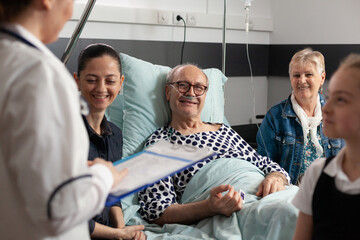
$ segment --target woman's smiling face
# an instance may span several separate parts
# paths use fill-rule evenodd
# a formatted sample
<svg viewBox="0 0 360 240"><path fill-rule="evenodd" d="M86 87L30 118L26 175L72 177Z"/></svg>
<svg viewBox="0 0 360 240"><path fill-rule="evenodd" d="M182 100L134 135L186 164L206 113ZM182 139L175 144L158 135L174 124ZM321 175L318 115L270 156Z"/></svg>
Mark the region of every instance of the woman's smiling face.
<svg viewBox="0 0 360 240"><path fill-rule="evenodd" d="M88 103L90 107L91 112L99 112L105 111L108 106L114 101L120 91L124 78L120 74L118 62L113 58L107 55L102 55L104 56L94 58L90 60L86 63L86 67L82 70L78 79L77 80L78 86L81 93Z"/></svg>
<svg viewBox="0 0 360 240"><path fill-rule="evenodd" d="M290 75L290 79L292 88L296 99L300 104L306 100L313 99L317 97L319 89L323 85L325 78L325 73L319 73L314 64L313 64L309 63L299 64L294 65L291 70Z"/></svg>

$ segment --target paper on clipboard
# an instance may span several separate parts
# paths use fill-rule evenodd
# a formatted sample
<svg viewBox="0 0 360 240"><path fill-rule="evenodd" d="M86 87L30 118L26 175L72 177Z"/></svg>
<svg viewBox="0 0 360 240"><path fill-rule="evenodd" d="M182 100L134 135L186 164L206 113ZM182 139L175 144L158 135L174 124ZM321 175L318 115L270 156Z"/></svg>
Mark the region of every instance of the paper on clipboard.
<svg viewBox="0 0 360 240"><path fill-rule="evenodd" d="M208 148L199 148L188 145L183 145L173 144L165 140L160 140L155 144L150 146L143 151L113 163L118 170L128 168L128 173L125 177L111 192L110 201L118 200L128 195L138 191L166 177L182 170L197 162L215 154L213 151Z"/></svg>

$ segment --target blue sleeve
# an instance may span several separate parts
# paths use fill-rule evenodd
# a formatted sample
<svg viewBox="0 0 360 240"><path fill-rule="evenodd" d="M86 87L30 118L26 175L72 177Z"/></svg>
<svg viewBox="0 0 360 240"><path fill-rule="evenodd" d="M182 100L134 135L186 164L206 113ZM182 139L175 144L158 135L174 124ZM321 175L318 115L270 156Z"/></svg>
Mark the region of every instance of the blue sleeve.
<svg viewBox="0 0 360 240"><path fill-rule="evenodd" d="M279 163L280 159L279 154L279 147L275 138L276 134L276 132L273 115L272 115L270 111L269 110L261 124L260 128L257 134L256 138L258 146L257 150L259 154L263 156L267 156L273 160L274 161Z"/></svg>

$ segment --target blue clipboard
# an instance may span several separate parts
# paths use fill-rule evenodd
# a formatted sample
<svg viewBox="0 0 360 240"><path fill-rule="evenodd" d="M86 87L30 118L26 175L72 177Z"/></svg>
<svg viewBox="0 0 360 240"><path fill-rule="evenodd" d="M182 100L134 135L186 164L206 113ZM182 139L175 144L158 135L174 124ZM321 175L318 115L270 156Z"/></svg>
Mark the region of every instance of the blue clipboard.
<svg viewBox="0 0 360 240"><path fill-rule="evenodd" d="M173 175L186 169L194 164L217 155L213 151L208 148L199 148L188 145L183 145L173 144L164 140L160 140L160 141L149 147L147 149L133 155L117 161L113 163L116 168L120 170L124 168L128 168L128 174L110 193L106 201L106 206L111 206L118 202L123 198L137 192L150 186L169 176Z"/></svg>

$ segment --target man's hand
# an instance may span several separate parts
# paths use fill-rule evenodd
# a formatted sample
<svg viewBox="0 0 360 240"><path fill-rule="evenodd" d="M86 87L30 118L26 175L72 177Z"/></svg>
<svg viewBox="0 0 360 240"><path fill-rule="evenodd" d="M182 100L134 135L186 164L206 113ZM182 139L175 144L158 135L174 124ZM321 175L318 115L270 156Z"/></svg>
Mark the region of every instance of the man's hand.
<svg viewBox="0 0 360 240"><path fill-rule="evenodd" d="M144 226L142 225L134 225L132 226L126 226L123 228L117 229L117 233L118 233L115 239L123 239L140 240L145 240L146 238L146 236L144 232L141 231L144 230Z"/></svg>
<svg viewBox="0 0 360 240"><path fill-rule="evenodd" d="M256 194L256 196L261 197L261 196L264 197L270 194L275 192L284 190L286 185L288 184L286 178L282 173L278 172L270 172L266 177L261 183L258 188L258 190Z"/></svg>
<svg viewBox="0 0 360 240"><path fill-rule="evenodd" d="M208 200L208 206L210 210L211 211L216 214L221 214L227 216L229 216L234 212L242 209L243 205L243 201L241 197L239 192L235 191L233 187L229 185L219 185L221 186L214 187L210 192L210 197ZM230 190L223 197L221 193L228 190Z"/></svg>

